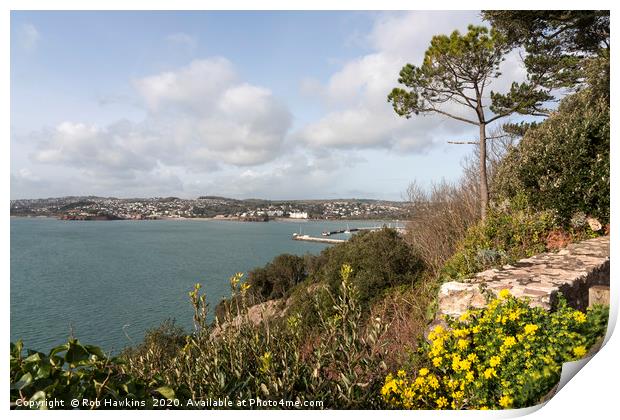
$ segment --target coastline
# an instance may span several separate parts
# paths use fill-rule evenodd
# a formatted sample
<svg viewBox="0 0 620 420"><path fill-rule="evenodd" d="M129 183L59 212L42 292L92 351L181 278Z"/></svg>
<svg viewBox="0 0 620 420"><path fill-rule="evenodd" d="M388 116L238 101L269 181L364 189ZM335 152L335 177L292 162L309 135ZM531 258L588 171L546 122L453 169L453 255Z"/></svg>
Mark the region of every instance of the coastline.
<svg viewBox="0 0 620 420"><path fill-rule="evenodd" d="M129 218L125 219L105 220L64 220L72 222L77 221L87 222L114 221L118 222L127 221L145 222L162 221L206 221L229 222L254 223L278 222L289 223L324 222L372 222L395 223L406 223L408 220L396 219L334 219L311 218L303 219L295 219L280 217L273 218L266 221L257 221L243 220L237 217L224 218L222 217L169 217L165 216L151 219L135 219ZM40 215L36 216L16 215L10 215L10 219L46 219L63 220L60 216Z"/></svg>

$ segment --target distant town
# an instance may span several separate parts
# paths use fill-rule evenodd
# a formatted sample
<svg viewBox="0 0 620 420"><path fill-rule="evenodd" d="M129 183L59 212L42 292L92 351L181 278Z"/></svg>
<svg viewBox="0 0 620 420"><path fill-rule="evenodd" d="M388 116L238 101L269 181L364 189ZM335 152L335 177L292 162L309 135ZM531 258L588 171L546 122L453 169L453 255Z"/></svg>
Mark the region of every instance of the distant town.
<svg viewBox="0 0 620 420"><path fill-rule="evenodd" d="M214 196L202 196L195 199L183 199L175 197L135 198L127 199L90 196L72 196L55 198L10 200L10 216L35 217L55 217L66 220L150 220L163 219L206 218L224 220L265 222L270 220L286 218L293 219L331 219L335 220L346 219L350 220L361 219L383 219L398 220L407 218L409 211L408 203L365 199L301 200L274 201L255 199L240 200Z"/></svg>

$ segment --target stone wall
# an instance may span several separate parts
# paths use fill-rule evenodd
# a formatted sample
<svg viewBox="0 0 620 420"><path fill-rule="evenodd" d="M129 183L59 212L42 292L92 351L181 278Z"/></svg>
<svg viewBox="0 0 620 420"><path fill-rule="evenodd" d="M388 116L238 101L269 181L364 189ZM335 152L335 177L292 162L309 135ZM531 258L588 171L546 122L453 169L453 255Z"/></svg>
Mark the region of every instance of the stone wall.
<svg viewBox="0 0 620 420"><path fill-rule="evenodd" d="M515 297L529 297L531 305L551 309L557 300L558 291L565 296L571 306L583 310L588 306L588 292L591 287L597 285L609 286L610 266L610 239L608 235L570 245L556 253L546 253L520 260L513 265L508 265L498 269L492 269L476 274L473 278L458 282L454 281L445 283L440 288L438 315L447 315L458 316L470 307L481 308L487 303L483 290L497 295L501 289L508 289Z"/></svg>

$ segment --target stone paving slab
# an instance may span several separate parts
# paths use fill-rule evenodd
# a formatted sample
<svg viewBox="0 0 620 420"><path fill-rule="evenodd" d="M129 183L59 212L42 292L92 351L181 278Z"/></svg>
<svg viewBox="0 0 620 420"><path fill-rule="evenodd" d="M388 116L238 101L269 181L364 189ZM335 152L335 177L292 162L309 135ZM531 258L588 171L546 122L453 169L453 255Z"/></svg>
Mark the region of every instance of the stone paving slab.
<svg viewBox="0 0 620 420"><path fill-rule="evenodd" d="M603 236L570 245L557 253L545 253L520 260L512 265L507 265L499 269L491 269L478 273L472 278L460 282L454 281L444 283L440 289L438 315L447 315L458 316L470 307L481 308L486 305L486 298L482 292L484 288L497 295L501 289L509 289L514 296L530 298L531 305L551 309L555 303L559 291L564 295L571 306L583 310L588 306L588 290L593 285L609 285L610 236Z"/></svg>

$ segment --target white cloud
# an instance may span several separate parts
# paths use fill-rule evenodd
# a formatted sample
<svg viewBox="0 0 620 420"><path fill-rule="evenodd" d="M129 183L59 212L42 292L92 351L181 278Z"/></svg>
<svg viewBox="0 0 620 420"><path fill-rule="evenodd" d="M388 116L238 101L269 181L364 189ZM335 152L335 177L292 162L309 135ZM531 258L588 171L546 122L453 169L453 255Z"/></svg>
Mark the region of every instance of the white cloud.
<svg viewBox="0 0 620 420"><path fill-rule="evenodd" d="M192 61L189 65L179 69L145 77L134 81L135 86L152 112L160 111L164 108L177 106L188 107L198 111L209 111L213 106L217 97L224 91L234 85L237 78L233 64L224 57L214 57L205 59Z"/></svg>
<svg viewBox="0 0 620 420"><path fill-rule="evenodd" d="M343 178L343 170L348 165L343 165L347 157L342 153L320 154L309 154L301 152L297 152L286 155L266 166L248 168L234 173L223 173L212 178L194 180L186 185L186 190L190 195L211 194L220 194L232 197L267 197L275 199L306 198L322 198L336 194L341 191L340 182Z"/></svg>
<svg viewBox="0 0 620 420"><path fill-rule="evenodd" d="M383 148L412 153L422 152L436 142L443 142L464 136L469 138L474 131L471 125L437 116L416 116L408 120L397 116L387 101L387 94L396 86L399 72L405 63L420 64L432 36L436 34L448 34L457 29L465 31L468 24L479 23L480 19L475 12L410 12L406 13L387 13L379 16L365 42L373 49L370 53L350 60L341 66L321 88L311 79L305 79L301 86L302 91L308 91L311 84L313 92L322 92L326 111L323 117L306 125L295 133L295 138L313 148L329 147L351 149ZM522 79L524 75L523 69L517 64L518 54L510 54L502 68L507 74L492 87L496 90L504 91L510 81ZM472 111L457 104L446 104L443 109L466 117Z"/></svg>
<svg viewBox="0 0 620 420"><path fill-rule="evenodd" d="M20 25L16 32L16 39L18 44L21 48L25 50L30 51L35 49L40 38L39 32L34 25L29 23L24 24Z"/></svg>
<svg viewBox="0 0 620 420"><path fill-rule="evenodd" d="M185 67L135 80L134 84L149 111L147 118L138 124L127 121L120 121L104 128L82 123L64 122L47 134L33 155L34 160L41 163L61 164L124 178L135 177L137 171L149 171L159 166L182 166L197 172L211 171L222 164L245 166L262 164L277 157L291 122L291 115L284 105L275 99L269 89L238 81L232 63L225 59L220 57L194 61Z"/></svg>
<svg viewBox="0 0 620 420"><path fill-rule="evenodd" d="M243 166L265 163L277 157L291 123L291 115L287 108L275 98L269 89L238 81L232 64L225 58L218 57L194 61L184 68L147 77L135 82L136 87L143 97L150 111L148 123L156 125L168 133L167 141L172 142L176 148L175 154L197 170L201 167L209 168L219 163ZM159 156L163 162L174 160L166 156Z"/></svg>
<svg viewBox="0 0 620 420"><path fill-rule="evenodd" d="M125 121L103 128L91 125L66 121L62 123L47 133L47 138L39 143L37 149L32 156L35 161L41 163L60 164L118 178L124 178L131 177L134 171L148 171L156 166L156 161L153 157L146 154L144 145L148 142L143 133L139 132L133 124Z"/></svg>

